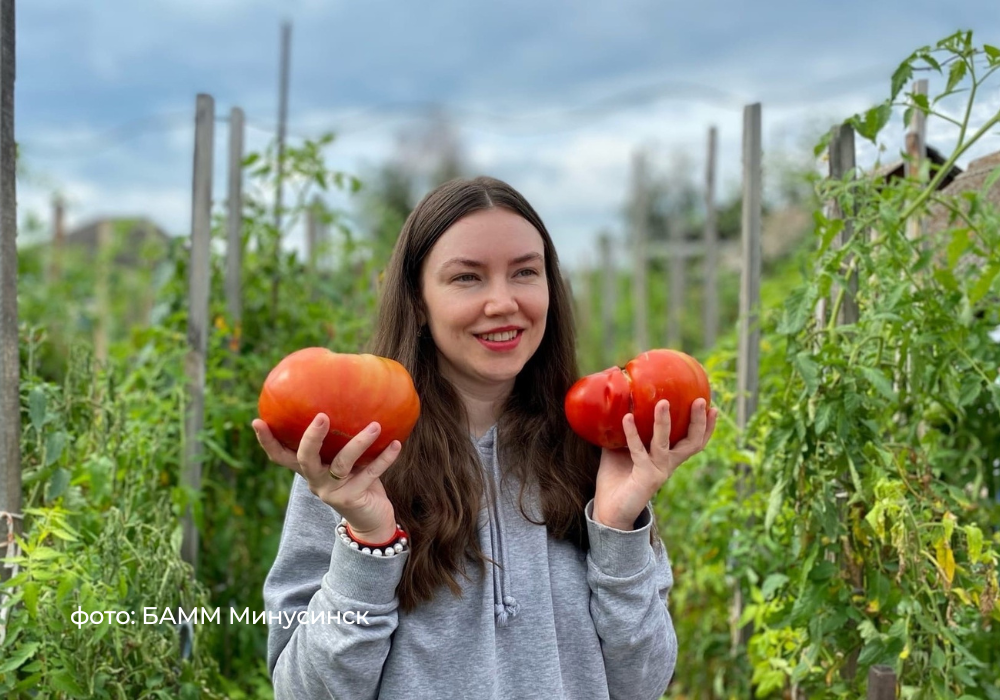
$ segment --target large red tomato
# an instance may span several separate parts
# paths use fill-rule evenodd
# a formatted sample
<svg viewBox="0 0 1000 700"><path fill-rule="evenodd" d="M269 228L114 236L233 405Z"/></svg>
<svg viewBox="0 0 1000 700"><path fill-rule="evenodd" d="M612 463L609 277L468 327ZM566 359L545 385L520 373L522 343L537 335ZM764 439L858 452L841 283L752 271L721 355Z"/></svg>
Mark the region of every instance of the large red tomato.
<svg viewBox="0 0 1000 700"><path fill-rule="evenodd" d="M711 394L707 376L702 366L692 357L682 352L666 349L646 351L629 362L624 369L614 367L582 378L571 387L564 401L566 415L571 428L587 441L608 449L619 449L628 447L621 421L627 413L633 412L639 437L648 448L653 436L654 408L660 400L666 399L670 405L671 430L669 439L671 447L686 436L691 416L691 404L699 397L706 399L706 413Z"/></svg>
<svg viewBox="0 0 1000 700"><path fill-rule="evenodd" d="M368 354L338 354L324 348L312 347L293 352L276 365L265 380L258 403L259 415L279 442L289 449L297 450L303 433L318 413L325 413L330 419L330 428L319 453L324 463L330 463L345 444L374 420L382 426L380 436L355 463L362 466L372 461L394 440L404 441L410 434L419 417L420 403L411 376L401 364L393 360Z"/></svg>

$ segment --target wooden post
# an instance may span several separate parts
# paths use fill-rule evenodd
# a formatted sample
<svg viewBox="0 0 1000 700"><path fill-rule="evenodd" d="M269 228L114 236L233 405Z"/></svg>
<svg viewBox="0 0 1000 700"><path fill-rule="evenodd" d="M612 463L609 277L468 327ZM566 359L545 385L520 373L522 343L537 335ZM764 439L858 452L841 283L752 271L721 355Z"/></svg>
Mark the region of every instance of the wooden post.
<svg viewBox="0 0 1000 700"><path fill-rule="evenodd" d="M243 197L242 193L243 175L242 167L244 144L244 113L242 109L235 107L230 111L229 130L228 194L227 207L227 247L225 289L228 313L232 327L232 336L229 347L234 351L238 351L242 334L242 265L243 253L242 230Z"/></svg>
<svg viewBox="0 0 1000 700"><path fill-rule="evenodd" d="M58 280L61 273L63 251L65 239L65 203L61 195L56 194L53 199L53 232L48 273L48 279L50 284Z"/></svg>
<svg viewBox="0 0 1000 700"><path fill-rule="evenodd" d="M278 132L276 183L274 218L275 230L275 249L272 254L280 257L282 233L284 159L287 119L289 72L290 56L291 26L290 22L283 22L281 34ZM272 278L271 301L271 316L272 324L276 319L278 307L279 279L275 274Z"/></svg>
<svg viewBox="0 0 1000 700"><path fill-rule="evenodd" d="M666 341L666 347L679 350L683 350L682 326L685 304L685 268L689 261L680 255L670 255L668 261L669 275L667 307L668 311ZM668 221L668 240L673 248L679 249L684 242L679 216L673 216Z"/></svg>
<svg viewBox="0 0 1000 700"><path fill-rule="evenodd" d="M98 222L96 236L97 240L96 257L96 278L95 289L97 316L95 330L95 359L98 365L105 365L108 359L109 329L111 320L110 303L110 279L112 268L112 222L108 219L104 219Z"/></svg>
<svg viewBox="0 0 1000 700"><path fill-rule="evenodd" d="M649 349L648 320L647 246L648 230L648 204L647 169L645 155L641 152L636 152L633 157L633 192L634 196L632 214L632 244L634 275L633 280L634 323L633 338L635 352L641 352Z"/></svg>
<svg viewBox="0 0 1000 700"><path fill-rule="evenodd" d="M15 0L0 0L0 511L8 513L10 517L0 517L0 556L6 556L8 543L21 531L20 515L22 492L19 439L21 431L20 404L20 381L17 284L16 152L14 123L15 41ZM11 570L0 564L0 581L8 580Z"/></svg>
<svg viewBox="0 0 1000 700"><path fill-rule="evenodd" d="M762 164L761 107L759 102L746 107L744 113L743 160L742 244L743 260L740 295L740 313L737 370L738 374L737 423L739 430L744 430L756 408L758 383L760 332L758 323L762 258L761 243L762 219Z"/></svg>
<svg viewBox="0 0 1000 700"><path fill-rule="evenodd" d="M717 281L718 267L718 240L716 206L715 201L717 145L717 129L713 126L709 130L706 172L706 188L705 199L706 213L704 237L704 301L703 308L704 342L706 350L712 348L715 344L718 331L719 314L718 309L718 285Z"/></svg>
<svg viewBox="0 0 1000 700"><path fill-rule="evenodd" d="M202 448L200 440L204 419L205 385L210 279L210 253L214 123L214 100L210 95L199 94L197 98L193 185L191 254L189 266L189 286L188 353L186 359L186 372L188 387L188 400L185 427L184 452L185 464L182 485L193 494L200 492ZM183 526L182 558L196 570L199 539L190 504L185 510Z"/></svg>
<svg viewBox="0 0 1000 700"><path fill-rule="evenodd" d="M908 132L906 136L906 147L907 157L904 164L905 177L916 180L920 179L920 172L926 153L926 115L918 107L914 106L911 115ZM912 240L918 240L922 234L922 223L919 216L914 215L907 223L907 236ZM914 93L927 96L928 88L928 82L925 78L915 81L913 88Z"/></svg>
<svg viewBox="0 0 1000 700"><path fill-rule="evenodd" d="M867 700L895 700L897 696L896 691L897 680L896 675L891 667L880 665L876 665L869 668L868 681Z"/></svg>
<svg viewBox="0 0 1000 700"><path fill-rule="evenodd" d="M610 366L616 361L615 354L616 329L615 316L617 305L617 272L614 259L610 232L603 232L599 238L599 248L602 268L601 283L601 312L602 346L601 360L603 366Z"/></svg>
<svg viewBox="0 0 1000 700"><path fill-rule="evenodd" d="M835 180L841 180L855 169L855 148L854 129L849 125L843 124L835 128L829 147L829 176ZM841 325L857 323L859 316L857 303L858 283L857 271L849 276L845 296L836 322ZM854 212L843 212L838 201L832 201L831 206L831 215L844 220L844 227L834 243L838 247L842 247L848 243L854 234ZM851 263L849 258L844 262L845 268ZM832 290L834 295L840 293L836 287Z"/></svg>
<svg viewBox="0 0 1000 700"><path fill-rule="evenodd" d="M756 408L757 402L760 339L759 318L760 283L762 259L761 241L762 223L762 169L761 104L755 103L744 108L743 143L742 264L738 337L736 416L737 426L741 434L740 441ZM737 488L738 498L743 502L750 496L749 465L738 464L739 478ZM732 641L734 649L739 644L746 644L752 633L752 622L738 630L734 629ZM742 613L743 595L738 585L734 595L734 619L738 620Z"/></svg>

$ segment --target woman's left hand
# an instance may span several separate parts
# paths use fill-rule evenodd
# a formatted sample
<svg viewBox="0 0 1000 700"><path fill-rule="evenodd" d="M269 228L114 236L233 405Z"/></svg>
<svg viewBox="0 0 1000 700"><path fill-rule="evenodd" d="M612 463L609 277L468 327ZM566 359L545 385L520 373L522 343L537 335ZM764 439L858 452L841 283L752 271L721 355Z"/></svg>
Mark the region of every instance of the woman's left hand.
<svg viewBox="0 0 1000 700"><path fill-rule="evenodd" d="M671 426L668 401L662 400L655 406L654 429L649 451L644 447L636 429L634 417L630 412L623 418L623 426L628 445L627 449L613 450L603 449L597 476L593 520L607 526L626 531L632 530L634 523L656 491L667 481L681 463L704 449L714 431L718 409L712 408L705 412L706 402L700 398L693 402L687 436L670 449L669 440Z"/></svg>

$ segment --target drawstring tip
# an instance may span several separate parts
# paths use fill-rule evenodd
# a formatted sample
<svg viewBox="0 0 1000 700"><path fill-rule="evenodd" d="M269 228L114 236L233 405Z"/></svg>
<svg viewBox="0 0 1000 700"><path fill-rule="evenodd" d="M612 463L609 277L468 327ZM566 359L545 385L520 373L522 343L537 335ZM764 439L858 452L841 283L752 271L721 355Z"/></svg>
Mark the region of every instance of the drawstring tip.
<svg viewBox="0 0 1000 700"><path fill-rule="evenodd" d="M507 627L510 618L516 617L519 611L519 603L513 596L505 596L503 599L503 605L499 604L495 605L495 616L497 627Z"/></svg>

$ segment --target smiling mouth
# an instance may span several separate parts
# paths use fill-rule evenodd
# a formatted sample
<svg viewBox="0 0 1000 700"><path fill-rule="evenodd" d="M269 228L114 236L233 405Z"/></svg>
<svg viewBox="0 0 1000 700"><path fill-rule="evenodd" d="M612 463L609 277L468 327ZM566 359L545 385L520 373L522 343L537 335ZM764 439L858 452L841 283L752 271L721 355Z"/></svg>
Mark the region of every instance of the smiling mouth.
<svg viewBox="0 0 1000 700"><path fill-rule="evenodd" d="M511 330L502 332L483 334L477 334L476 337L489 342L507 342L512 340L519 336L524 330Z"/></svg>

